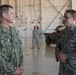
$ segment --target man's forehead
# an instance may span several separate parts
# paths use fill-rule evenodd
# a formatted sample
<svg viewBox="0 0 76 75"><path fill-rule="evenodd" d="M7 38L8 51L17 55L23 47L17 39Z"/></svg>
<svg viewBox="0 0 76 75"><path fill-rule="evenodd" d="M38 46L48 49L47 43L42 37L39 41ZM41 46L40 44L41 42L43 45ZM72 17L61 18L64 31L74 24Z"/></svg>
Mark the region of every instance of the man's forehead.
<svg viewBox="0 0 76 75"><path fill-rule="evenodd" d="M14 9L9 7L9 10L13 10Z"/></svg>
<svg viewBox="0 0 76 75"><path fill-rule="evenodd" d="M14 9L11 8L10 7L8 12L14 12Z"/></svg>
<svg viewBox="0 0 76 75"><path fill-rule="evenodd" d="M66 12L64 15L65 16L72 16L72 14Z"/></svg>

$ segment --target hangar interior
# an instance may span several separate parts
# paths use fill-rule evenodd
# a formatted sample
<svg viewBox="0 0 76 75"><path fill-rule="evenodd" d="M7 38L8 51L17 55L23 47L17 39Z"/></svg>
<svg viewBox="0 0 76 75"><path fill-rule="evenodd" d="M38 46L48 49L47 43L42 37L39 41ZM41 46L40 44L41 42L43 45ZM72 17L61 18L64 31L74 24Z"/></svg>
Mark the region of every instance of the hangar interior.
<svg viewBox="0 0 76 75"><path fill-rule="evenodd" d="M57 75L58 71L58 64L59 66L58 62L55 61L54 53L55 49L55 45L53 45L47 46L45 43L44 38L43 40L44 36L43 34L43 38L40 39L40 50L37 49L31 50L31 42L30 44L31 39L30 38L32 37L32 33L33 27L36 25L40 27L38 28L42 31L41 32L51 33L54 32L57 26L62 25L62 21L65 10L70 9L76 9L76 0L0 0L0 4L9 4L13 6L15 11L16 19L15 17L15 22L13 24L14 27L21 33L23 38L24 38L25 42L25 46L23 50L24 56L24 75Z"/></svg>
<svg viewBox="0 0 76 75"><path fill-rule="evenodd" d="M74 9L76 8L75 3L76 1L74 0L61 0L63 1L59 0L1 0L1 4L8 4L12 5L15 9L15 11L16 17L14 26L21 32L23 37L31 37L32 35L33 26L38 25L41 31L45 32L52 33L58 25L62 25L62 17L66 9L72 9L70 8Z"/></svg>

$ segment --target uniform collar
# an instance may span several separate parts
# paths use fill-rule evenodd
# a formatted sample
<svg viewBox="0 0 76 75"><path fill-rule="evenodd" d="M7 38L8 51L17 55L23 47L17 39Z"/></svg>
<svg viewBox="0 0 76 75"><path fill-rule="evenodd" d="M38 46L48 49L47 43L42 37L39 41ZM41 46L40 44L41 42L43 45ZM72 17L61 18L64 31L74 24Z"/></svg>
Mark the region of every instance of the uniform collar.
<svg viewBox="0 0 76 75"><path fill-rule="evenodd" d="M0 27L4 33L7 32L7 28L5 27L1 24ZM9 27L10 27L10 26L9 25Z"/></svg>
<svg viewBox="0 0 76 75"><path fill-rule="evenodd" d="M69 30L74 31L75 27L76 29L76 24L74 24L71 28L71 29Z"/></svg>

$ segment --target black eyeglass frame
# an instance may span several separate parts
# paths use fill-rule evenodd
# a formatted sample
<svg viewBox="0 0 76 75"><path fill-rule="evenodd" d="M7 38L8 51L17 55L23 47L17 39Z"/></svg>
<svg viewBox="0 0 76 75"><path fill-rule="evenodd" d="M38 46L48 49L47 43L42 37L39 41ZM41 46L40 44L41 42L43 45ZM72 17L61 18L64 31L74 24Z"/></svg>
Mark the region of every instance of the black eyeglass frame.
<svg viewBox="0 0 76 75"><path fill-rule="evenodd" d="M73 16L64 16L62 17L68 19L69 18L73 18Z"/></svg>

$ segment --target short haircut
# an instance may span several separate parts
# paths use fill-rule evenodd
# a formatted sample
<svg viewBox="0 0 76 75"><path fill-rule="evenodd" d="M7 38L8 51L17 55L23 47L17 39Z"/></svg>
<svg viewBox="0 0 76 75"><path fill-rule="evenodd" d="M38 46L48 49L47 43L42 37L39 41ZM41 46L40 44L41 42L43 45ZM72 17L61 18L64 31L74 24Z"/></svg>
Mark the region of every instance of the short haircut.
<svg viewBox="0 0 76 75"><path fill-rule="evenodd" d="M39 29L38 25L37 27L37 31ZM35 25L34 28L35 30Z"/></svg>
<svg viewBox="0 0 76 75"><path fill-rule="evenodd" d="M69 13L74 17L76 17L76 10L70 9L68 10L67 11L66 9L65 14L67 13Z"/></svg>
<svg viewBox="0 0 76 75"><path fill-rule="evenodd" d="M13 9L14 8L10 5L1 5L0 8L0 18L4 17L3 16L3 13L8 13L10 7L11 8Z"/></svg>

